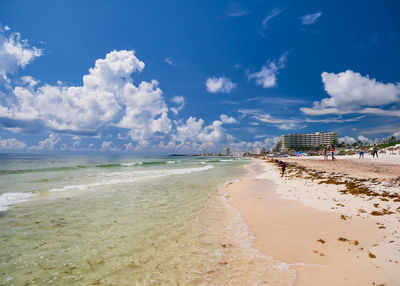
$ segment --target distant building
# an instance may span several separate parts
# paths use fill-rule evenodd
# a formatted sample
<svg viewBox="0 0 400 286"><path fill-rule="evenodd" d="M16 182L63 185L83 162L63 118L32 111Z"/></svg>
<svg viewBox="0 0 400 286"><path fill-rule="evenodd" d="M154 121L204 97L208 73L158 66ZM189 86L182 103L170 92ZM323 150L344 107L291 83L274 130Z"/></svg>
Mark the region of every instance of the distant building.
<svg viewBox="0 0 400 286"><path fill-rule="evenodd" d="M333 144L337 144L338 140L338 136L337 132L330 132L326 133L321 131L322 132L317 132L313 134L292 134L282 135L280 141L280 149L283 150L293 149L310 148L314 148L326 145L328 146Z"/></svg>
<svg viewBox="0 0 400 286"><path fill-rule="evenodd" d="M230 154L230 149L228 148L224 148L222 155L225 156L229 156Z"/></svg>

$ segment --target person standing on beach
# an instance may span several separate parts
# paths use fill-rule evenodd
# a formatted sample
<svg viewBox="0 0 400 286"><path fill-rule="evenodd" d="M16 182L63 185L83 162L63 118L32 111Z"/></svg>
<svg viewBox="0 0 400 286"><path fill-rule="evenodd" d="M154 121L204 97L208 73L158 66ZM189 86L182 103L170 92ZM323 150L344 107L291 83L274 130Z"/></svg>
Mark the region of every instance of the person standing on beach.
<svg viewBox="0 0 400 286"><path fill-rule="evenodd" d="M335 149L334 145L331 145L330 149L332 160L333 161L337 159L334 157Z"/></svg>
<svg viewBox="0 0 400 286"><path fill-rule="evenodd" d="M359 152L359 160L361 157L364 158L365 148L363 147L362 146Z"/></svg>
<svg viewBox="0 0 400 286"><path fill-rule="evenodd" d="M326 144L323 148L324 160L328 160L328 150Z"/></svg>
<svg viewBox="0 0 400 286"><path fill-rule="evenodd" d="M373 146L373 150L372 154L374 158L375 156L375 154L378 159L378 149L376 144L374 144Z"/></svg>

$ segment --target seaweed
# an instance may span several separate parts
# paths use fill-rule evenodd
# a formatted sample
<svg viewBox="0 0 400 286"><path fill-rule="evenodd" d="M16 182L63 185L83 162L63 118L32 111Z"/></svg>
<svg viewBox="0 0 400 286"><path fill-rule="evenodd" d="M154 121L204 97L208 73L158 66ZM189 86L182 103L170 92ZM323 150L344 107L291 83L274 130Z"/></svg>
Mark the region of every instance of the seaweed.
<svg viewBox="0 0 400 286"><path fill-rule="evenodd" d="M376 258L376 255L370 252L368 252L368 256L372 259Z"/></svg>

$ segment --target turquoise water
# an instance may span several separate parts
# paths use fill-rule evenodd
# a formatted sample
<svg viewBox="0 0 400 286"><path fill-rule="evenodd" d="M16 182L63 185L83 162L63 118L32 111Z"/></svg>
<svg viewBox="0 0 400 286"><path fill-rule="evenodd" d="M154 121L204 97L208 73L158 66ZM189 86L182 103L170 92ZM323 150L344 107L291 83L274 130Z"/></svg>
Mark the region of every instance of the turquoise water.
<svg viewBox="0 0 400 286"><path fill-rule="evenodd" d="M294 274L287 266L251 248L251 236L238 213L223 200L221 188L225 182L239 178L245 174L244 166L248 161L223 158L174 157L146 158L130 157L1 155L0 163L0 285L291 285Z"/></svg>

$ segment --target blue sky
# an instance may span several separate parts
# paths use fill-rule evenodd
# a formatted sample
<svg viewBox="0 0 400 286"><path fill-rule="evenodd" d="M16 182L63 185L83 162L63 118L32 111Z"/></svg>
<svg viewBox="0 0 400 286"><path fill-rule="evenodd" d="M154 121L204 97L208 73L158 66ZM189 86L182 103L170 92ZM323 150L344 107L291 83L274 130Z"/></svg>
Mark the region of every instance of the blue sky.
<svg viewBox="0 0 400 286"><path fill-rule="evenodd" d="M399 1L142 1L0 1L0 149L8 151L124 151L136 153L162 153L219 151L228 146L238 151L272 146L282 134L324 131L337 131L343 140L350 143L356 140L366 141L393 135L400 136L400 7Z"/></svg>

